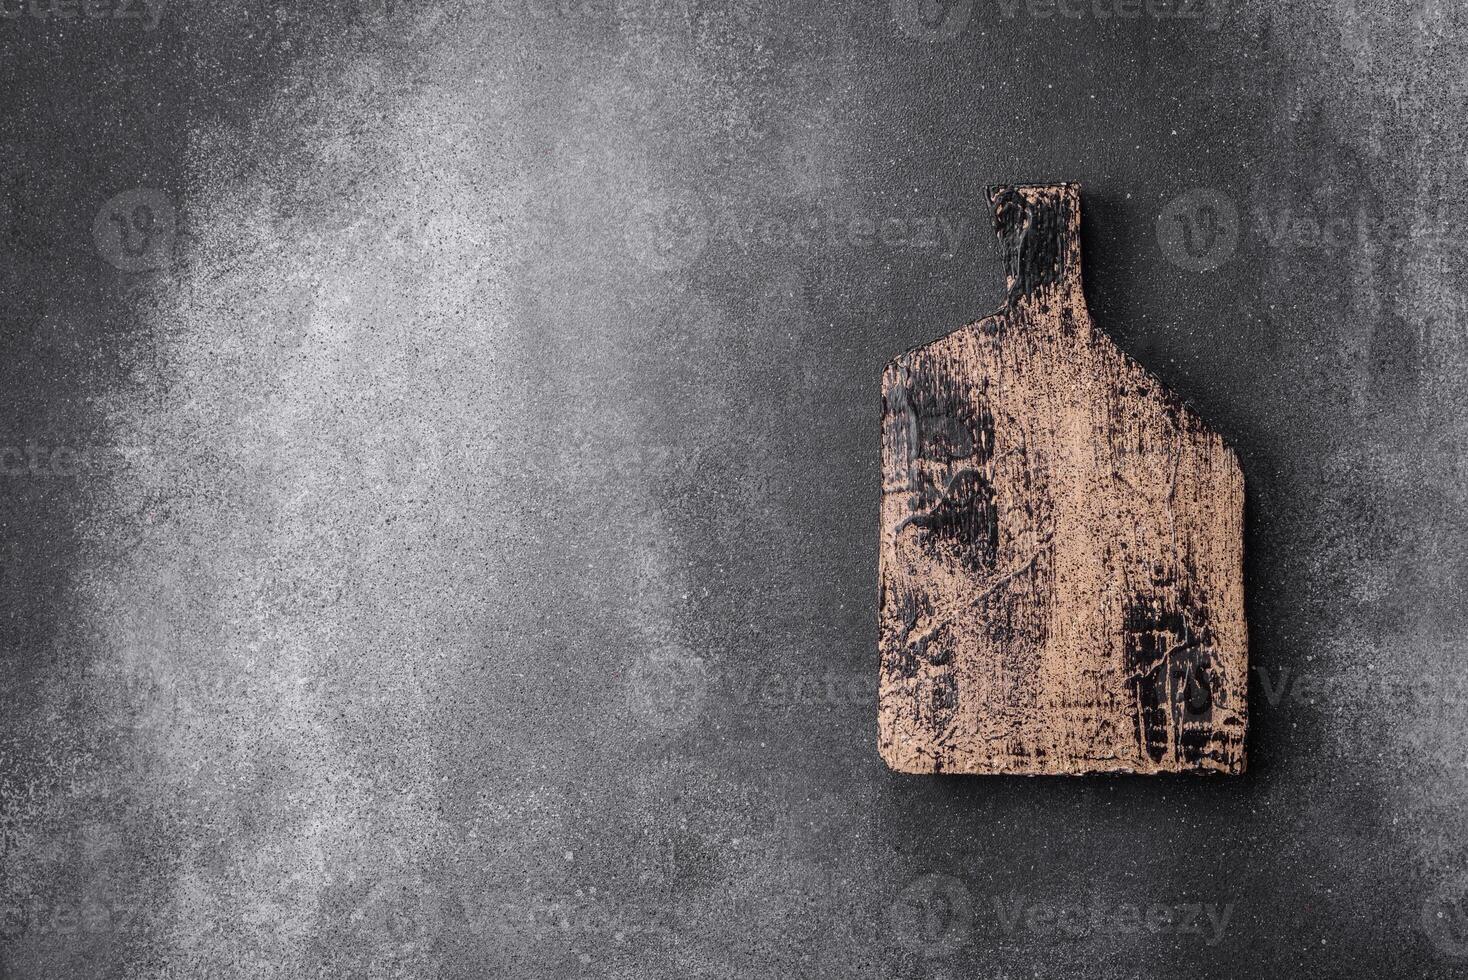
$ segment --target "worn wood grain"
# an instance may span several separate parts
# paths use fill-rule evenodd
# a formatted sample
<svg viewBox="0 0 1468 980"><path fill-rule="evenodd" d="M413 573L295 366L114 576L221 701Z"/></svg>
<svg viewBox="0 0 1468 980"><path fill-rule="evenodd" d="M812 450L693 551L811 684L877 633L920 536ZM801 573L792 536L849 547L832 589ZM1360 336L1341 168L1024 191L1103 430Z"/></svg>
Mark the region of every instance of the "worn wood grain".
<svg viewBox="0 0 1468 980"><path fill-rule="evenodd" d="M883 476L880 554L880 752L893 769L912 773L1057 774L1207 770L1237 774L1245 768L1247 649L1242 567L1243 477L1235 455L1192 411L1094 326L1081 289L1079 188L1074 184L990 187L995 229L1005 254L1008 296L1001 311L893 359L883 374Z"/></svg>

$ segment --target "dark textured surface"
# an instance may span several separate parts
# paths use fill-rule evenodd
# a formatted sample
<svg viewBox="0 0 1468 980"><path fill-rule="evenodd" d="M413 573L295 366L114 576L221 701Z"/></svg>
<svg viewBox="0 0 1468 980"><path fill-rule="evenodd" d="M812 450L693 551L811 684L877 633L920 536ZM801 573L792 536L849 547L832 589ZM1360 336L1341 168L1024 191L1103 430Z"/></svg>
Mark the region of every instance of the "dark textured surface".
<svg viewBox="0 0 1468 980"><path fill-rule="evenodd" d="M0 18L3 130L4 619L0 728L0 971L7 977L667 977L1456 976L1468 966L1463 592L1468 385L1464 285L1465 14L1449 3L1154 4L973 5L529 0L466 8L379 2L170 5L131 20L90 3ZM1240 453L1249 487L1250 773L1233 781L925 779L888 774L874 748L878 372L891 356L995 307L1003 290L984 186L1050 178L1086 185L1088 298L1100 326L1200 411Z"/></svg>

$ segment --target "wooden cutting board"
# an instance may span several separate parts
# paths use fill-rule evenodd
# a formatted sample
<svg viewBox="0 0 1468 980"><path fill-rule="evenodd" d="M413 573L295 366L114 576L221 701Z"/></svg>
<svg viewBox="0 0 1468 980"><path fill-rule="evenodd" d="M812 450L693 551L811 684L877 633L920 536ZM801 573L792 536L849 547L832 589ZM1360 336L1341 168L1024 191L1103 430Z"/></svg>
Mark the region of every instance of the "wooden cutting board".
<svg viewBox="0 0 1468 980"><path fill-rule="evenodd" d="M993 186L988 193L1006 264L1008 299L998 312L894 359L883 375L883 477L880 553L880 753L893 770L915 773L1064 774L1104 771L1147 773L1200 770L1240 774L1245 768L1247 649L1242 562L1244 484L1237 458L1194 412L1094 327L1081 287L1079 186L1075 184Z"/></svg>

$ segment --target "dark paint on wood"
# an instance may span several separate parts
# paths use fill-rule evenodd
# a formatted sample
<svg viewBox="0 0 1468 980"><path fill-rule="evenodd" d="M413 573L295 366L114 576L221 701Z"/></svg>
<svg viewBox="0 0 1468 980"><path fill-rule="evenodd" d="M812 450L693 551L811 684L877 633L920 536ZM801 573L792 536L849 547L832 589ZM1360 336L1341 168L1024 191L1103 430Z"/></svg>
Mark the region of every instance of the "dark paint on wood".
<svg viewBox="0 0 1468 980"><path fill-rule="evenodd" d="M1242 578L1243 481L1235 457L1189 408L1093 327L1081 291L1077 185L994 186L987 191L1007 275L1007 302L999 312L893 360L884 375L880 747L890 766L908 772L1026 773L1243 771L1247 661Z"/></svg>

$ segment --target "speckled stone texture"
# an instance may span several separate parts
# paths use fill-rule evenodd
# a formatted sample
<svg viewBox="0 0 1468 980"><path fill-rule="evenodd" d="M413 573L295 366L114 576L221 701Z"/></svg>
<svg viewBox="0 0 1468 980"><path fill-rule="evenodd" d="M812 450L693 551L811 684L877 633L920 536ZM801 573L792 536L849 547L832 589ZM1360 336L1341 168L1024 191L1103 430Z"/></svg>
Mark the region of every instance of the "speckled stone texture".
<svg viewBox="0 0 1468 980"><path fill-rule="evenodd" d="M5 979L636 978L1455 977L1468 967L1463 591L1468 580L1468 278L1463 247L1468 26L1457 6L1431 3L983 3L579 0L82 3L0 8L0 278L5 404L0 440L0 973ZM990 309L1003 284L982 195L996 181L1057 179L1085 184L1088 306L1121 347L1182 396L1237 450L1248 479L1249 773L1238 779L965 779L893 775L875 752L877 379L890 358Z"/></svg>

